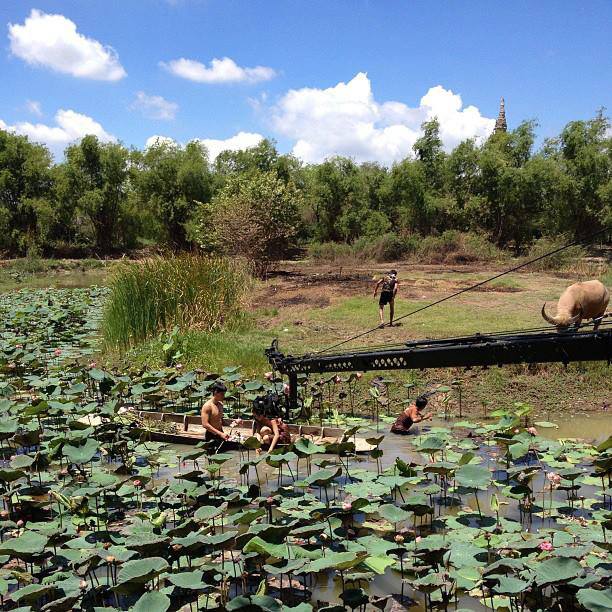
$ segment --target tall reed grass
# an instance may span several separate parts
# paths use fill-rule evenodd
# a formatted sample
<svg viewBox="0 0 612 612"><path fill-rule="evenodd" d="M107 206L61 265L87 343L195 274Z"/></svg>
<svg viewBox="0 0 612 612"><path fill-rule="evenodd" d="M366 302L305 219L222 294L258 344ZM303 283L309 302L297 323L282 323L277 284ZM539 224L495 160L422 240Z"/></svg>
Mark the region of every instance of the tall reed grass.
<svg viewBox="0 0 612 612"><path fill-rule="evenodd" d="M104 312L103 327L105 340L109 346L121 348L132 346L164 330L177 326L182 330L192 329L211 331L229 327L241 318L243 302L251 282L249 266L240 260L194 255L185 255L176 257L147 259L141 262L122 265L111 278L111 292Z"/></svg>

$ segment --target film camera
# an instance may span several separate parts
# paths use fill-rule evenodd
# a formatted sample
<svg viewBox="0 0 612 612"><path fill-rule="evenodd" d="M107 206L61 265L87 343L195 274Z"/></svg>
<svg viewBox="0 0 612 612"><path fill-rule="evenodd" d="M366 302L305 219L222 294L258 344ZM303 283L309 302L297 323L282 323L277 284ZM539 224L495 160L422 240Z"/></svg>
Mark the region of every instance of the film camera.
<svg viewBox="0 0 612 612"><path fill-rule="evenodd" d="M283 416L286 406L285 398L283 398L276 393L270 391L266 394L258 397L253 401L253 412L256 414L260 414L268 418L277 418Z"/></svg>

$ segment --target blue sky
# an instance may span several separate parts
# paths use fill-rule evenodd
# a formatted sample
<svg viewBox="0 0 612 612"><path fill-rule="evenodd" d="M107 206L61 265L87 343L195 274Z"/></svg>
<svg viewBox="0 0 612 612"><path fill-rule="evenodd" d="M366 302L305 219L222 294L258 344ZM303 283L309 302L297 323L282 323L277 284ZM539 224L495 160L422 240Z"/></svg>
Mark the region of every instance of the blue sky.
<svg viewBox="0 0 612 612"><path fill-rule="evenodd" d="M0 60L0 124L48 144L57 156L65 144L89 131L141 148L155 134L182 142L202 138L214 155L220 148L249 146L263 136L276 139L282 151L293 151L305 161L317 161L335 153L390 163L409 154L422 120L438 115L447 149L466 137L484 138L490 131L503 94L510 128L523 119L537 118L539 138L555 135L568 120L592 117L598 108L612 106L612 1L436 2L353 0L275 0L39 0L35 3L15 0L0 3L3 45ZM211 67L213 58L223 61Z"/></svg>

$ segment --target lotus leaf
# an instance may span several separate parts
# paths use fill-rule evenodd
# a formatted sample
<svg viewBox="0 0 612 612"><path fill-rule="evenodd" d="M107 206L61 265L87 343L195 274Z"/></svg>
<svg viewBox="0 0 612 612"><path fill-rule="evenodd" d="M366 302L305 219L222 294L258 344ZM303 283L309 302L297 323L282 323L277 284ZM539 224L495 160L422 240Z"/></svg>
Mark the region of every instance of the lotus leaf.
<svg viewBox="0 0 612 612"><path fill-rule="evenodd" d="M458 484L471 489L486 489L489 485L491 481L491 473L487 468L476 465L468 464L460 467L455 473L455 478Z"/></svg>
<svg viewBox="0 0 612 612"><path fill-rule="evenodd" d="M174 585L184 589L195 590L203 589L208 586L203 581L203 571L190 571L188 572L184 572L166 575L166 578Z"/></svg>
<svg viewBox="0 0 612 612"><path fill-rule="evenodd" d="M325 555L311 562L309 567L310 571L314 573L330 569L334 569L340 571L346 570L356 566L368 556L367 552L327 552Z"/></svg>
<svg viewBox="0 0 612 612"><path fill-rule="evenodd" d="M132 609L133 612L166 612L170 606L171 602L168 596L158 591L153 591L143 594Z"/></svg>
<svg viewBox="0 0 612 612"><path fill-rule="evenodd" d="M133 583L145 583L169 568L168 564L165 559L158 557L151 557L151 558L128 561L121 567L117 578L118 584Z"/></svg>
<svg viewBox="0 0 612 612"><path fill-rule="evenodd" d="M538 586L544 586L570 580L576 578L583 573L583 569L577 560L570 558L554 557L540 562L534 569L535 575L535 581Z"/></svg>
<svg viewBox="0 0 612 612"><path fill-rule="evenodd" d="M590 612L609 612L612 608L612 589L599 590L588 588L584 589L580 589L577 594L577 599L581 606L582 606Z"/></svg>

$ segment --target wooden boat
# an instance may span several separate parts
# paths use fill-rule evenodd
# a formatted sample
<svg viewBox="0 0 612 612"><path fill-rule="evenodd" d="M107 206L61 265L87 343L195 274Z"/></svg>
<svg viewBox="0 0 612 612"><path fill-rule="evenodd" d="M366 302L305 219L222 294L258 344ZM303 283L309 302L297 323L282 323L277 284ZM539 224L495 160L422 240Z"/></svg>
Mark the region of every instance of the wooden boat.
<svg viewBox="0 0 612 612"><path fill-rule="evenodd" d="M201 418L197 415L188 415L162 412L134 411L139 420L143 421L145 427L150 433L151 440L170 443L194 445L204 440L204 429L201 423ZM342 442L346 430L335 427L324 427L308 425L288 424L289 432L294 440L300 437L309 438L313 443L323 445ZM231 434L232 439L221 443L220 451L237 450L243 448L242 442L252 436L252 420L242 420L238 425L232 426L233 420L224 418L224 430ZM360 453L368 453L375 447L367 443L365 439L357 437L351 437L350 441L355 444L355 452ZM158 429L154 425L147 427L147 421L157 421L168 425Z"/></svg>

